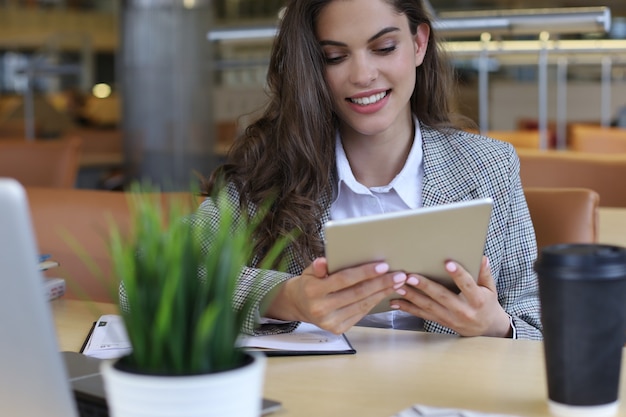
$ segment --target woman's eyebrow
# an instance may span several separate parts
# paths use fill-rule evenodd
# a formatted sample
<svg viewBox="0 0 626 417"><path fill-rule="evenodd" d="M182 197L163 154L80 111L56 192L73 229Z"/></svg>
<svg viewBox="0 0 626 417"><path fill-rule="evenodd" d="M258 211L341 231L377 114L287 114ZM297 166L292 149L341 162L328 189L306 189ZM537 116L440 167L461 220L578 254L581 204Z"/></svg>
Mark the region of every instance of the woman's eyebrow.
<svg viewBox="0 0 626 417"><path fill-rule="evenodd" d="M386 27L381 30L367 40L368 43L372 42L388 33L389 33L401 30L397 27ZM337 41L329 40L322 40L318 43L322 46L328 46L326 45L335 46L347 46L345 43Z"/></svg>
<svg viewBox="0 0 626 417"><path fill-rule="evenodd" d="M395 31L399 31L401 30L397 27L386 27L368 39L368 43L373 41L379 38L388 33L395 32Z"/></svg>

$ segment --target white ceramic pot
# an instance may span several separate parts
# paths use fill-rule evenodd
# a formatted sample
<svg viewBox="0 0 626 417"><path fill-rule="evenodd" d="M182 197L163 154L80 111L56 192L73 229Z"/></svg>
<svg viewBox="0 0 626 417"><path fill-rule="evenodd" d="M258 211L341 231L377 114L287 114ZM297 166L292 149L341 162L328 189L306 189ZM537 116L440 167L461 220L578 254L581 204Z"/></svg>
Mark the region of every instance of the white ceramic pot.
<svg viewBox="0 0 626 417"><path fill-rule="evenodd" d="M227 416L248 417L256 417L260 416L266 360L264 354L250 353L253 359L251 363L233 370L209 374L188 376L157 376L132 373L117 369L114 360L103 361L101 368L111 417L223 417Z"/></svg>

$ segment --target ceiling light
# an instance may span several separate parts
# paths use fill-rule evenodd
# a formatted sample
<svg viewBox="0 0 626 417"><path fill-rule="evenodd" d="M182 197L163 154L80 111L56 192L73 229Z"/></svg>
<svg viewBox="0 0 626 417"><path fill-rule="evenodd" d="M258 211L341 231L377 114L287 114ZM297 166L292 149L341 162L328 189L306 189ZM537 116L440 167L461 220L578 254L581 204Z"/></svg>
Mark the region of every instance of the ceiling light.
<svg viewBox="0 0 626 417"><path fill-rule="evenodd" d="M479 36L483 32L487 31L494 35L534 35L549 29L551 35L565 34L606 33L610 31L611 21L611 13L608 7L572 7L570 8L522 9L498 10L447 12L438 14L433 23L433 27L443 38Z"/></svg>

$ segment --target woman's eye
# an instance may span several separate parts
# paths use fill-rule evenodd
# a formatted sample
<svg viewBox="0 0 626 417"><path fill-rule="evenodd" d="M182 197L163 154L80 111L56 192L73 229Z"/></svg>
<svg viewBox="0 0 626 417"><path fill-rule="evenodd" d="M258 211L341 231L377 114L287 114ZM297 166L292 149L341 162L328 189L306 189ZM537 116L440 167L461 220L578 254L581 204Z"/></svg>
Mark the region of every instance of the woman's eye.
<svg viewBox="0 0 626 417"><path fill-rule="evenodd" d="M337 64L341 62L344 58L346 56L342 55L329 55L331 56L326 56L325 59L326 64L332 65L333 64Z"/></svg>
<svg viewBox="0 0 626 417"><path fill-rule="evenodd" d="M392 45L387 47L376 49L375 52L382 54L389 54L396 50L396 45Z"/></svg>

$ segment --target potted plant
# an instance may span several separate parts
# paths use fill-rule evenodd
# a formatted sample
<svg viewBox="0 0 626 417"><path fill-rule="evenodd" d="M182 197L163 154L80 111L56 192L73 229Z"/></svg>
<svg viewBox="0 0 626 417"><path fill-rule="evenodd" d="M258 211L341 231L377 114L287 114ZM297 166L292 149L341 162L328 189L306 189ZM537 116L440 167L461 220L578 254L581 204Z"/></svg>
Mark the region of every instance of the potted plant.
<svg viewBox="0 0 626 417"><path fill-rule="evenodd" d="M114 225L109 239L114 273L125 290L128 307L120 310L132 348L130 355L117 360L102 362L102 372L112 417L147 416L258 416L260 411L265 361L264 356L245 352L235 346L244 318L249 311L249 305L239 310L234 309L232 302L239 273L252 254L253 233L259 216L253 219L236 217L223 194L213 197L219 216L210 222L194 222L192 205L175 202L164 208L158 194L135 186L129 194L133 221L130 235L124 236ZM284 247L284 242L273 247L265 261L272 264Z"/></svg>

